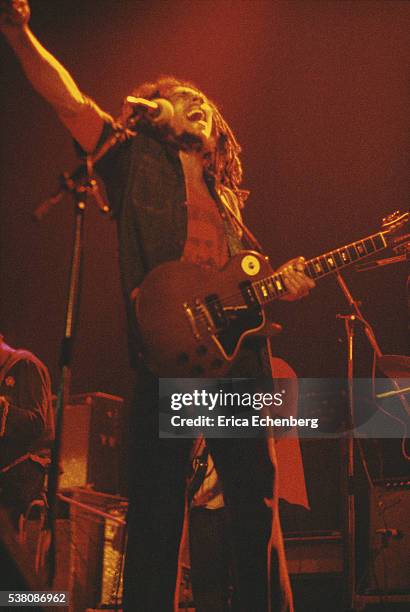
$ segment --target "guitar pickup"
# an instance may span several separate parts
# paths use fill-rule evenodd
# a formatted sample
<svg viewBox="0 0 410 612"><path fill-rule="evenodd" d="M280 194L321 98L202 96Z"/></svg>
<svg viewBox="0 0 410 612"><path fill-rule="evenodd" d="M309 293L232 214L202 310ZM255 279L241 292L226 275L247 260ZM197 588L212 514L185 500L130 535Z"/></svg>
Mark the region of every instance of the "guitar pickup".
<svg viewBox="0 0 410 612"><path fill-rule="evenodd" d="M254 288L251 282L245 281L239 284L240 289L246 305L249 307L260 307L260 303L258 299Z"/></svg>
<svg viewBox="0 0 410 612"><path fill-rule="evenodd" d="M211 318L215 329L219 329L224 327L227 323L227 319L225 311L219 298L217 294L210 294L205 297L204 302Z"/></svg>

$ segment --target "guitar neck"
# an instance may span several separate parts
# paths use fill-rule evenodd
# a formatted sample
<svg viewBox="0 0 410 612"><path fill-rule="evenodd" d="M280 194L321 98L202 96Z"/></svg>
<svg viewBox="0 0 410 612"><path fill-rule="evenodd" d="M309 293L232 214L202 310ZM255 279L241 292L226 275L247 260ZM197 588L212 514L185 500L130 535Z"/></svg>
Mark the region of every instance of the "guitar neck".
<svg viewBox="0 0 410 612"><path fill-rule="evenodd" d="M388 245L384 235L388 233L383 231L374 234L362 240L357 241L344 246L338 249L330 251L315 258L308 260L305 265L305 274L314 280L327 276L360 260L386 248ZM282 274L276 273L266 278L253 282L252 285L261 304L266 304L285 295L287 291Z"/></svg>

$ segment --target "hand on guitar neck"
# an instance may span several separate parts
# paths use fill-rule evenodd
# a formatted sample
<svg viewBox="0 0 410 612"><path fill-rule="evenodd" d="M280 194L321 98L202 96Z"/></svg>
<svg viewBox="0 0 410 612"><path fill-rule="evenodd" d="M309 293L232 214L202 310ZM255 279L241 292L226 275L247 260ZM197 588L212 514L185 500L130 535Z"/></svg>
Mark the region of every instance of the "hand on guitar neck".
<svg viewBox="0 0 410 612"><path fill-rule="evenodd" d="M277 273L281 274L285 284L288 293L281 297L280 299L287 301L295 301L307 296L310 290L315 286L315 282L305 274L305 257L297 257L282 265L277 271Z"/></svg>

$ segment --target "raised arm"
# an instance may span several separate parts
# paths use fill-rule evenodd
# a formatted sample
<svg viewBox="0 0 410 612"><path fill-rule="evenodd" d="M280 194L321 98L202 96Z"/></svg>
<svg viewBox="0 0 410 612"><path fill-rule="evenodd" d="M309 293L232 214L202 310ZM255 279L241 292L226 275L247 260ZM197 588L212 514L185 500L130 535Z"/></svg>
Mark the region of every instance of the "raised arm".
<svg viewBox="0 0 410 612"><path fill-rule="evenodd" d="M0 4L0 29L13 49L21 63L27 77L37 92L53 106L62 121L86 152L92 152L98 141L105 121L113 122L111 116L105 113L89 98L82 93L71 76L58 60L45 49L29 28L30 8L27 0L3 0Z"/></svg>

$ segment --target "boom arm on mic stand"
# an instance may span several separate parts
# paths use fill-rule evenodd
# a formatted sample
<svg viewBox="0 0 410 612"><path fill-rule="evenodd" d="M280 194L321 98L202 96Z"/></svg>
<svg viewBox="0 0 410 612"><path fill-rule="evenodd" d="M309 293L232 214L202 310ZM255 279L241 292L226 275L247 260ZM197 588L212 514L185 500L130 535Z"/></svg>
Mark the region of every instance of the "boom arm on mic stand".
<svg viewBox="0 0 410 612"><path fill-rule="evenodd" d="M112 148L136 135L135 126L142 117L148 117L151 122L159 125L168 123L174 114L174 108L170 101L164 98L157 98L153 100L128 96L124 101L132 108L123 126L118 120L112 136L106 140L94 155L87 156L86 163L79 166L70 174L65 171L60 177L60 187L56 192L38 205L32 215L34 220L41 221L53 207L61 202L66 193L70 193L81 188L88 189L102 213L110 213L110 208L104 201L96 180L93 175L93 166L109 152Z"/></svg>
<svg viewBox="0 0 410 612"><path fill-rule="evenodd" d="M66 193L72 193L79 188L88 189L102 213L110 213L110 207L105 203L93 174L94 165L108 153L115 146L122 143L136 135L135 126L142 117L148 117L151 122L157 124L168 123L174 113L174 108L170 102L164 98L157 98L153 101L128 95L124 102L131 108L123 126L121 121L115 121L113 134L105 141L94 155L88 155L85 164L81 164L72 173L64 172L59 178L60 187L55 193L39 204L33 213L33 219L40 222L64 197Z"/></svg>
<svg viewBox="0 0 410 612"><path fill-rule="evenodd" d="M80 189L88 190L93 197L99 209L104 213L110 213L110 208L104 200L100 191L97 181L94 177L90 178L81 186L82 181L88 176L87 168L87 164L81 164L71 175L65 171L59 178L60 187L57 192L40 203L32 214L33 221L41 221L55 205L59 204L67 193L71 193Z"/></svg>
<svg viewBox="0 0 410 612"><path fill-rule="evenodd" d="M80 165L71 173L65 172L59 177L60 187L54 194L40 203L32 214L34 221L41 221L55 205L59 204L67 193L73 193L79 190L87 190L94 198L94 200L101 212L105 213L109 213L110 209L104 200L94 175L94 165L110 150L116 145L135 134L128 129L122 127L115 130L113 134L98 150L94 155L88 155L85 162Z"/></svg>

